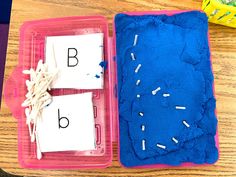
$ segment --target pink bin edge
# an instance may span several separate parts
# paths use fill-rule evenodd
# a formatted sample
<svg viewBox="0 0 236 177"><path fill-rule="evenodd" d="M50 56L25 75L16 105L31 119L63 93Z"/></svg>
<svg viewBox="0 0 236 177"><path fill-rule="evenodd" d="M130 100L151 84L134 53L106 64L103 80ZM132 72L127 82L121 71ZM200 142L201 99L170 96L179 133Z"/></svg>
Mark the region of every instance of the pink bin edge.
<svg viewBox="0 0 236 177"><path fill-rule="evenodd" d="M19 106L20 105L12 105L10 99L13 97L7 97L9 94L14 97L17 97L18 92L17 87L17 86L19 84L19 80L14 79L16 75L21 74L22 70L21 64L23 60L23 56L22 52L23 50L22 45L19 45L19 53L18 57L19 57L18 63L6 81L6 83L4 87L4 92L3 96L6 104L10 109L12 113L13 117L14 117L18 120L20 115L18 115L18 111L15 110L19 108L14 107ZM22 158L21 153L18 153L18 161L22 168L35 169L57 169L61 170L78 169L88 169L101 168L105 168L111 166L113 157L113 148L112 141L113 143L112 133L113 129L112 122L113 124L112 118L110 118L110 122L111 138L111 145L109 149L111 153L110 158L108 162L101 165L96 165L80 166L78 167L77 165L73 166L63 166L57 167L53 166L41 167L37 167L33 165L31 165L25 164ZM103 16L99 15L95 15L93 16L74 16L70 17L54 18L44 19L32 21L27 21L23 23L20 29L20 40L21 42L24 37L24 30L26 30L29 26L42 23L53 21L71 20L78 19L102 19L106 24L107 35L106 38L108 46L108 50L110 50L109 37L108 24L107 19ZM17 121L17 128L18 136L17 134L18 142L18 151L21 151L21 147L19 141L19 140L21 136L20 125ZM109 51L108 54L108 59L107 57L108 62L111 61L111 56ZM109 83L111 83L111 77L109 77ZM109 94L110 98L112 96L110 92ZM109 75L111 75L110 71L109 69ZM112 101L113 100L110 100L110 105ZM110 111L110 116L111 114L111 109ZM14 87L14 89L11 88Z"/></svg>

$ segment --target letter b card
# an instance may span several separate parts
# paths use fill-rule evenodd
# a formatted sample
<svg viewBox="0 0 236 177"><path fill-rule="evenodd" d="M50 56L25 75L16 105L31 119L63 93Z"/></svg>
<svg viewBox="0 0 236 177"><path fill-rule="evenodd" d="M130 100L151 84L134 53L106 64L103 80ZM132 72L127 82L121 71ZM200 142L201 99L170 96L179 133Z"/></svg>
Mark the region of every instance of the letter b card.
<svg viewBox="0 0 236 177"><path fill-rule="evenodd" d="M68 36L52 36L46 37L45 50L45 60L48 65L49 72L56 68L58 69L57 77L52 84L52 88L65 88L88 89L103 89L103 68L99 64L104 60L103 53L103 33L95 33L93 34L78 35Z"/></svg>
<svg viewBox="0 0 236 177"><path fill-rule="evenodd" d="M38 139L41 152L71 151L75 151L94 150L96 145L95 144L96 139L95 136L95 132L94 119L92 99L92 92L86 92L88 93L79 94L58 96L54 96L52 103L43 109L42 115L41 119L38 119L36 132Z"/></svg>

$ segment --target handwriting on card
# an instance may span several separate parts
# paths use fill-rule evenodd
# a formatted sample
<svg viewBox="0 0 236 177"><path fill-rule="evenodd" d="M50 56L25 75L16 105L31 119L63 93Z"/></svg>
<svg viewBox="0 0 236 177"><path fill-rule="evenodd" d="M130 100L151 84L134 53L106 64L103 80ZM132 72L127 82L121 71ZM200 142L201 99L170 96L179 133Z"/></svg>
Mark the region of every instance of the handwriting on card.
<svg viewBox="0 0 236 177"><path fill-rule="evenodd" d="M87 92L85 93L70 95L54 96L52 103L43 109L41 119L38 120L37 129L38 138L41 152L71 151L76 151L91 150L95 149L95 132L93 108L92 96L92 92Z"/></svg>
<svg viewBox="0 0 236 177"><path fill-rule="evenodd" d="M69 125L69 119L66 117L61 117L60 114L60 109L58 109L58 121L59 129L62 128L67 128Z"/></svg>
<svg viewBox="0 0 236 177"><path fill-rule="evenodd" d="M99 65L104 59L103 48L99 47L102 45L103 47L103 33L95 33L93 34L76 35L66 36L47 36L46 41L45 60L48 65L48 70L51 71L56 69L57 67L58 71L57 77L53 81L51 88L65 88L88 89L102 89L104 84L103 83L103 74L99 74L103 72L103 68ZM98 73L100 77L95 77Z"/></svg>
<svg viewBox="0 0 236 177"><path fill-rule="evenodd" d="M78 52L76 48L68 48L67 66L69 67L73 67L78 66L76 65L80 62L79 61L77 57Z"/></svg>

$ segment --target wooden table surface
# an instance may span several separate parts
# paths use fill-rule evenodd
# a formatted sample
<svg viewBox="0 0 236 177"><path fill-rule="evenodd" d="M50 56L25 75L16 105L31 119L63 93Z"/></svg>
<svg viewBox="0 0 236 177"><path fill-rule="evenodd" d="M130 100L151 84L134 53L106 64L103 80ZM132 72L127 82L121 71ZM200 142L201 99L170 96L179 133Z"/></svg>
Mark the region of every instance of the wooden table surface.
<svg viewBox="0 0 236 177"><path fill-rule="evenodd" d="M195 177L204 176L211 176L236 177L236 29L226 27L213 24L209 24L209 28L213 67L215 78L215 85L219 125L220 153L219 161L214 165L210 166L186 168L152 169L126 169L121 167L117 159L117 147L114 143L114 154L112 166L105 169L83 170L69 170L65 171L41 170L35 170L21 169L18 163L17 156L17 123L3 101L0 116L0 167L7 172L20 175L29 176L161 176L177 177L182 175ZM180 10L193 9L200 9L201 5L201 0L141 0L137 1L125 0L105 0L101 1L97 0L14 0L13 2L6 65L4 81L7 79L17 64L18 60L19 28L25 20L31 20L54 17L59 17L79 15L90 15L97 14L107 16L109 23L111 33L112 21L115 14L119 12L130 11L143 11L167 9L176 9Z"/></svg>

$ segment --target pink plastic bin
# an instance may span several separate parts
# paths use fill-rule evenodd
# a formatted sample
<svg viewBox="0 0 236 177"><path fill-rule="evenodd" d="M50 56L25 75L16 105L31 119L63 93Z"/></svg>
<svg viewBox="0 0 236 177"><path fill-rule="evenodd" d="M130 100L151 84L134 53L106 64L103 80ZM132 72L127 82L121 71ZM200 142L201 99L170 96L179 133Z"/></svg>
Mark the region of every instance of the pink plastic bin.
<svg viewBox="0 0 236 177"><path fill-rule="evenodd" d="M6 82L4 92L5 101L18 123L18 157L20 164L23 168L46 169L67 169L90 168L104 168L112 164L112 142L119 140L118 118L118 105L116 89L117 87L116 63L113 59L115 56L115 28L113 28L113 32L114 38L109 37L107 20L101 16L79 16L77 17L68 17L27 22L21 27L20 36L19 63L11 75ZM93 33L96 32L100 32L104 33L104 58L108 63L108 67L104 74L105 81L104 90L93 90L94 115L96 132L96 150L90 151L82 151L44 153L42 160L37 160L36 155L36 144L30 142L24 109L21 105L25 98L26 90L25 82L28 76L22 74L22 70L31 68L35 68L39 60L44 58L45 37L49 36L72 35ZM51 92L52 95L60 95L80 93L85 92L89 90L63 89L56 89ZM132 12L126 13L132 15L155 14L163 14L172 15L176 13L186 12L184 11L160 11L156 12ZM137 168L158 167L167 167L166 165L162 165L143 166ZM189 163L185 163L180 166L192 166L195 164ZM218 146L218 132L216 138L217 148ZM118 142L118 154L119 152L119 141Z"/></svg>
<svg viewBox="0 0 236 177"><path fill-rule="evenodd" d="M35 143L31 143L29 137L24 110L21 106L22 101L25 99L26 89L25 82L28 76L22 74L22 70L31 68L35 68L39 60L44 58L45 36L72 35L99 32L104 33L104 56L106 60L110 59L108 40L108 23L104 17L96 16L92 17L73 17L57 19L51 19L31 22L27 22L22 26L20 36L19 62L16 68L6 83L5 90L5 98L6 104L10 107L11 111L18 122L18 155L19 161L22 167L31 168L53 168L61 169L74 168L105 167L112 163L112 138L111 134L112 118L112 88L110 68L104 72L105 84L103 90L93 90L94 115L96 132L96 150L91 151L87 151L44 153L42 160L37 160L36 155L36 147ZM52 91L52 95L59 95L72 94L85 92L88 90L64 89L57 89Z"/></svg>

